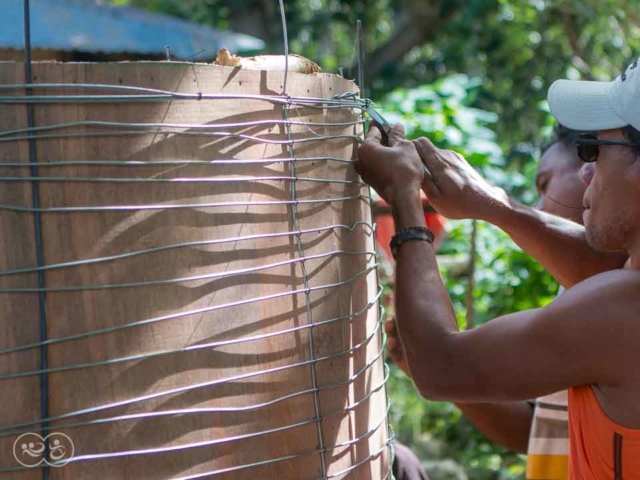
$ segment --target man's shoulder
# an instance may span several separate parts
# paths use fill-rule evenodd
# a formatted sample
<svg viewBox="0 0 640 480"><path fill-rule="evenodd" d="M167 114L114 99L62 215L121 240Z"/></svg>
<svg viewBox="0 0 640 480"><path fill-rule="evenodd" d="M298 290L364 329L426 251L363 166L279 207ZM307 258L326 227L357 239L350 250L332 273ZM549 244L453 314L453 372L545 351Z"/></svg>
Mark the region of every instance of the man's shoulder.
<svg viewBox="0 0 640 480"><path fill-rule="evenodd" d="M595 323L605 323L610 326L615 323L631 323L640 330L640 322L637 317L640 313L640 271L620 269L601 273L583 281L567 290L549 306L557 313L566 318L573 317L583 325L590 320Z"/></svg>
<svg viewBox="0 0 640 480"><path fill-rule="evenodd" d="M593 299L600 299L605 296L612 299L611 295L620 300L627 301L640 304L640 295L637 295L640 287L640 270L618 269L597 274L566 290L562 297L567 298L577 296L589 296Z"/></svg>
<svg viewBox="0 0 640 480"><path fill-rule="evenodd" d="M640 272L631 270L615 270L596 275L570 288L550 305L544 330L546 340L565 352L565 358L581 364L581 368L588 372L587 383L596 383L602 385L628 385L630 381L637 385L635 362L640 345L640 277Z"/></svg>

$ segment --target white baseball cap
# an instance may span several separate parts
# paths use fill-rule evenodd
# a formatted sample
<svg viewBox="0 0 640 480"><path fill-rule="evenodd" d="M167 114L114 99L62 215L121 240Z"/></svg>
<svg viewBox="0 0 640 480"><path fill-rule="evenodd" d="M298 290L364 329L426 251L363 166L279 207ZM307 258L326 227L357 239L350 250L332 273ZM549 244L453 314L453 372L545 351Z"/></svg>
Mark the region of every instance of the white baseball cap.
<svg viewBox="0 0 640 480"><path fill-rule="evenodd" d="M620 128L630 125L640 131L640 66L637 59L624 73L611 82L557 80L551 86L548 93L548 103L551 112L558 122L571 129L585 131L604 130Z"/></svg>

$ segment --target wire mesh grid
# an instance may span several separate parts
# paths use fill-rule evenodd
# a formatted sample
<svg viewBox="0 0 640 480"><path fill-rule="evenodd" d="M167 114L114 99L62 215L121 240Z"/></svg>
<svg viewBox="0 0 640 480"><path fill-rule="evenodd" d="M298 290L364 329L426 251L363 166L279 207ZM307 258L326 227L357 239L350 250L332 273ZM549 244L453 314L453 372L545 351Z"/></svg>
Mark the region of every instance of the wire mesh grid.
<svg viewBox="0 0 640 480"><path fill-rule="evenodd" d="M73 433L82 429L74 457L37 465L47 479L50 466L90 464L111 459L143 457L155 463L175 452L193 452L258 440L270 442L297 430L297 441L240 463L225 461L213 468L170 470L170 478L201 478L233 475L316 458L318 478L343 478L391 450L385 383L389 371L382 369L383 337L376 269L369 191L351 171L354 148L361 140L365 101L351 92L326 92L329 76L320 82L321 96L290 93L300 87L287 72L272 75L281 88L280 93L203 93L212 84L205 65L170 63L148 65L151 83L169 69L172 81L156 80L162 87L178 79L175 90L145 86L139 71L115 67L112 82L65 82L5 81L0 86L0 103L7 113L0 135L0 214L2 225L20 224L11 240L36 226L36 239L25 239L24 252L6 259L0 271L0 299L11 313L26 303L31 304L23 317L33 324L33 312L40 312L41 324L37 337L32 324L0 346L0 382L26 393L40 391L40 414L12 415L11 408L0 426L0 442L36 430L44 439L52 430ZM133 442L114 440L122 431L100 430L110 447L96 452L81 445L97 433L95 427L135 430L136 422L148 422L141 432L155 431L167 422L205 416L221 419L203 424L217 429L215 435L171 435L173 442L132 447ZM170 380L122 391L142 379L135 366L149 363L152 370L165 369ZM260 320L279 319L264 327L236 321L199 333L202 323L245 316ZM36 65L34 77L68 78L74 66ZM232 403L195 401L192 397L222 389ZM62 399L93 377L95 390L76 401ZM213 355L203 363L195 362L196 376L180 365L191 354ZM361 428L355 414L372 406L377 397L378 413ZM245 405L229 392L258 391L255 382L264 382L270 394L245 395ZM108 66L94 65L81 73L88 78L109 77ZM0 472L23 472L29 468L2 461ZM234 71L230 76L241 85L257 74ZM247 105L240 120L228 114L239 101ZM225 370L229 357L240 363L253 359L254 364ZM311 449L301 440L309 426L315 433ZM249 426L227 429L225 415ZM180 309L161 297L170 297L178 288ZM109 350L109 346L124 344L131 338L143 344ZM191 233L180 236L166 233L176 225ZM140 331L160 337L162 342L146 341ZM372 451L367 442L374 437L382 439ZM158 307L132 308L133 303L148 305L156 301ZM103 400L97 404L86 400L94 393ZM170 408L181 395L187 399L177 408ZM216 369L216 375L202 374L206 366ZM196 112L193 119L184 118L189 107ZM193 85L183 88L186 77L193 76ZM366 454L353 455L366 442ZM284 301L286 313L272 306ZM391 477L390 460L382 478ZM129 86L122 78L139 80ZM157 230L139 228L146 222ZM341 434L346 418L348 435ZM175 342L162 337L176 334ZM59 327L51 323L64 317Z"/></svg>

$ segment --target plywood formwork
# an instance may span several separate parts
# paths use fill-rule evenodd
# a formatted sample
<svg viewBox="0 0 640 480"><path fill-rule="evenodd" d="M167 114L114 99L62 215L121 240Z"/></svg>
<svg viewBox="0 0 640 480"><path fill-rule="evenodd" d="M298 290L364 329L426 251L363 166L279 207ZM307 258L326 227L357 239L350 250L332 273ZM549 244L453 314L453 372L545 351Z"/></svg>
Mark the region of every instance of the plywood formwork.
<svg viewBox="0 0 640 480"><path fill-rule="evenodd" d="M362 128L357 108L324 109L274 103L261 98L143 101L127 101L38 103L35 107L36 127L58 126L36 134L44 266L63 265L45 271L48 365L48 383L49 416L72 416L50 422L51 431L66 433L75 442L74 460L62 468L51 468L51 479L123 478L134 479L183 478L217 471L224 478L321 478L323 460L328 478L384 478L388 470L386 403L378 317L369 199L351 165L328 158L352 160ZM35 83L134 86L187 94L280 95L285 74L173 62L98 64L34 63ZM29 143L22 133L0 136L0 271L36 267L31 169L5 164L29 161ZM40 419L40 375L5 377L39 369L41 349L31 348L0 355L0 427ZM14 290L38 288L37 272L0 275L0 349L40 343L38 292ZM329 74L288 75L288 96L328 98L357 90L354 83ZM1 104L0 131L27 128L25 104ZM130 95L137 92L78 87L70 89L37 88L33 95ZM21 64L0 63L0 85L24 83ZM17 466L11 448L18 434L6 435L0 438L0 468ZM1 474L0 478L42 478L40 469ZM24 96L24 90L0 91L0 95ZM68 266L69 261L114 259ZM30 424L20 429L38 432L40 425ZM202 128L233 123L229 128Z"/></svg>

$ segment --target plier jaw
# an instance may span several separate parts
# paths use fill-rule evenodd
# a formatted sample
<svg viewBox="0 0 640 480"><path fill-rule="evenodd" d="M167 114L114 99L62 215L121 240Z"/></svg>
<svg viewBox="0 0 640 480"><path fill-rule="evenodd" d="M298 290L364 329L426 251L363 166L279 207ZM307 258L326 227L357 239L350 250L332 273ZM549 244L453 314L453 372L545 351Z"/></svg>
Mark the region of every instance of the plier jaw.
<svg viewBox="0 0 640 480"><path fill-rule="evenodd" d="M392 128L390 124L386 121L382 115L375 110L370 103L364 111L371 117L371 119L375 122L385 135L389 134Z"/></svg>

